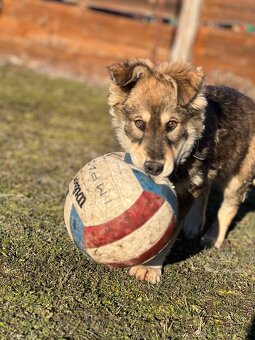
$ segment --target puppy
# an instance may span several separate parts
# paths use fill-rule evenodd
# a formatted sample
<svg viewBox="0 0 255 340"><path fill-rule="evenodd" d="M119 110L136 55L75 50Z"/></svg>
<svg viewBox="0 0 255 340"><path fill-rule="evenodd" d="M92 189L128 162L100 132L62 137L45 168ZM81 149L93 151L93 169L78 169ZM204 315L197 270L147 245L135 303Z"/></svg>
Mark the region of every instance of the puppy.
<svg viewBox="0 0 255 340"><path fill-rule="evenodd" d="M108 68L111 83L109 97L110 114L113 118L113 123L119 143L131 156L133 163L151 176L168 177L175 186L179 203L179 223L170 246L145 265L132 267L129 273L141 280L145 280L154 283L160 280L162 265L177 235L182 228L186 237L191 239L202 233L209 190L212 182L217 182L223 192L223 201L213 224L202 238L203 246L214 246L219 249L223 242L230 224L237 212L240 203L244 200L247 189L255 174L255 105L252 100L234 89L222 86L205 86L204 81L204 75L201 69L184 62L154 64L150 61L141 59L113 64Z"/></svg>

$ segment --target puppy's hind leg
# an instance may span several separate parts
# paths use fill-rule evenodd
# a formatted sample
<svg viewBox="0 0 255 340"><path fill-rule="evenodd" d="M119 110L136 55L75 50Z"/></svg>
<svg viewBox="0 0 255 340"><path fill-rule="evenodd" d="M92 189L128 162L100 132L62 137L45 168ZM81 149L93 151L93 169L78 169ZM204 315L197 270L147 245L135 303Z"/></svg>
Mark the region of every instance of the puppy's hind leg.
<svg viewBox="0 0 255 340"><path fill-rule="evenodd" d="M206 233L202 239L202 244L205 246L215 246L216 248L220 248L225 238L228 228L237 212L239 207L240 203L244 201L249 184L254 181L255 167L255 135L250 144L249 149L246 155L238 174L231 179L227 184L224 189L223 196L223 201L221 206L218 212L216 220Z"/></svg>
<svg viewBox="0 0 255 340"><path fill-rule="evenodd" d="M199 197L195 200L188 213L185 219L183 226L183 231L186 239L193 239L202 233L203 228L205 223L206 215L206 211L209 193L210 189L208 185L203 191Z"/></svg>
<svg viewBox="0 0 255 340"><path fill-rule="evenodd" d="M244 200L247 189L248 184L240 180L240 178L236 176L230 181L224 190L223 201L218 212L217 217L215 221L206 233L202 238L202 246L213 246L217 248L220 248L225 238L228 228L230 225L238 210L240 203Z"/></svg>

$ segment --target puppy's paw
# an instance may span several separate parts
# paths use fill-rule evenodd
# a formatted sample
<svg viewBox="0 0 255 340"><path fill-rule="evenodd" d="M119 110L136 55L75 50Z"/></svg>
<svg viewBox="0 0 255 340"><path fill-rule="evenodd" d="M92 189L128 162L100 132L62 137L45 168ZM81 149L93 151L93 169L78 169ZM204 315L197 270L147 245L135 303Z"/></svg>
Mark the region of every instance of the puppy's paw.
<svg viewBox="0 0 255 340"><path fill-rule="evenodd" d="M223 240L218 237L214 237L208 234L205 234L201 239L201 243L202 247L206 248L210 248L214 247L218 249L222 246L224 239Z"/></svg>
<svg viewBox="0 0 255 340"><path fill-rule="evenodd" d="M151 283L154 284L160 281L161 276L162 272L162 267L152 267L140 265L132 267L131 268L129 272L129 273L131 276L135 276L138 280L146 281Z"/></svg>

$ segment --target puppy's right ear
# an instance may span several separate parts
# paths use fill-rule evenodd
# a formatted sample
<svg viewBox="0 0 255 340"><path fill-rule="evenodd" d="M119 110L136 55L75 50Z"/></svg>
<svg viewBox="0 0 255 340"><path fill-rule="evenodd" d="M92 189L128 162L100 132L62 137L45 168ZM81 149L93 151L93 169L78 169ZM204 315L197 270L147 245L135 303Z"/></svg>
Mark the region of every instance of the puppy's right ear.
<svg viewBox="0 0 255 340"><path fill-rule="evenodd" d="M137 81L147 73L149 73L152 67L153 67L152 63L148 60L141 60L129 61L125 61L120 63L115 63L109 66L108 68L108 72L109 76L113 83L121 87L124 91L126 90L127 91L131 89L137 82Z"/></svg>

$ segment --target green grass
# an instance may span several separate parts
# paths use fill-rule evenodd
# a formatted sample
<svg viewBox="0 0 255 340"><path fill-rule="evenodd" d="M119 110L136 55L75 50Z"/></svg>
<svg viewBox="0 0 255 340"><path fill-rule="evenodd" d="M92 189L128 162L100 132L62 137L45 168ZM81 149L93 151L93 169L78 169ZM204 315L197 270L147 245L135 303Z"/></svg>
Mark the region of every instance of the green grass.
<svg viewBox="0 0 255 340"><path fill-rule="evenodd" d="M50 80L45 76L15 67L0 67L0 232L1 236L0 259L0 339L245 339L251 331L252 313L254 306L254 263L255 197L253 191L243 207L237 226L230 234L221 251L212 249L196 253L195 245L179 240L170 257L161 282L155 286L139 282L128 276L127 270L110 270L90 262L74 247L67 234L63 220L63 204L68 183L78 170L89 160L104 153L116 150L106 104L106 92L67 80Z"/></svg>

